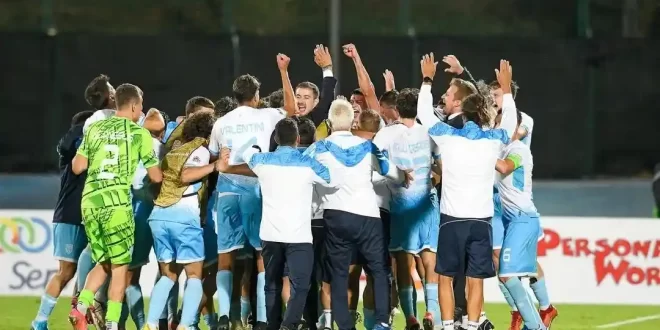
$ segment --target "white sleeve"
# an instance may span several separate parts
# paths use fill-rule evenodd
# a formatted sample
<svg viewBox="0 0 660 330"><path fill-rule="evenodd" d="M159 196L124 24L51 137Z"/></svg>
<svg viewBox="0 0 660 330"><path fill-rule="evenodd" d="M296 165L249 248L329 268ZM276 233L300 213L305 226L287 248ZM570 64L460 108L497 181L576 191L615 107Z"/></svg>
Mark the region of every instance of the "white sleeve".
<svg viewBox="0 0 660 330"><path fill-rule="evenodd" d="M521 141L530 147L531 143L532 133L534 125L534 121L532 117L523 112L521 112L522 120L520 127L524 129L525 129L526 133L524 138Z"/></svg>
<svg viewBox="0 0 660 330"><path fill-rule="evenodd" d="M278 108L266 108L261 110L264 111L268 114L268 117L274 127L279 121L287 117L287 113L282 109Z"/></svg>
<svg viewBox="0 0 660 330"><path fill-rule="evenodd" d="M86 132L87 128L92 124L98 121L100 121L111 117L115 115L116 111L114 110L108 109L104 109L102 110L98 110L93 113L85 122L83 126L83 132Z"/></svg>
<svg viewBox="0 0 660 330"><path fill-rule="evenodd" d="M208 165L210 160L210 152L204 147L199 147L193 151L186 161L183 167L198 167Z"/></svg>
<svg viewBox="0 0 660 330"><path fill-rule="evenodd" d="M221 148L222 130L220 119L217 119L212 129L209 142L209 152L214 156L218 156Z"/></svg>
<svg viewBox="0 0 660 330"><path fill-rule="evenodd" d="M513 137L517 124L516 106L511 93L503 94L502 115L500 128L505 130L509 140Z"/></svg>
<svg viewBox="0 0 660 330"><path fill-rule="evenodd" d="M439 118L435 116L433 104L433 96L431 92L431 85L423 84L420 89L418 98L417 111L417 117L423 125L427 127L431 127L440 122Z"/></svg>
<svg viewBox="0 0 660 330"><path fill-rule="evenodd" d="M434 139L433 139L429 136L430 143L433 160L437 160L441 158L441 151L438 145L435 141Z"/></svg>

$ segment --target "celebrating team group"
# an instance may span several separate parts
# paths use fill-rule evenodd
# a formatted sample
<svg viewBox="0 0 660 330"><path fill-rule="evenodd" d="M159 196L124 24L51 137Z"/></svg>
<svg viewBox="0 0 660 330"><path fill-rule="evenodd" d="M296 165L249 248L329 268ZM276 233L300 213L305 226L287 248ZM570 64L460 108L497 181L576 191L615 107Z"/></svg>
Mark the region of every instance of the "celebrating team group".
<svg viewBox="0 0 660 330"><path fill-rule="evenodd" d="M511 309L511 329L549 329L558 312L550 303L541 266L536 261L537 243L543 234L532 196L532 118L517 109L514 100L518 89L509 62L501 59L491 82L475 79L453 54L443 57L446 72L454 76L436 105L432 93L437 65L433 52L421 58L421 87L396 90L393 73L384 72L386 90L379 98L355 45L347 44L342 51L355 64L358 86L348 98L335 95L332 59L326 47L317 44L313 57L323 76L321 90L312 82L302 82L294 89L288 77L289 57L280 53L276 57L283 88L260 99L260 83L253 75L242 75L234 80L232 94L215 101L197 95L186 102L184 114L171 121L166 113L153 108L143 113L144 91L129 83L114 88L105 74L94 79L85 89L85 101L96 110L76 113L69 130L59 142L61 189L53 221L54 255L60 264L58 273L49 281L31 330L47 330L49 318L64 287L78 274L69 320L74 330L86 330L89 324L107 330L125 329L129 316L138 329L199 329L200 318L213 330L246 329L354 329L360 320L367 330L389 330L396 314L404 314L406 330L494 329L483 309L483 279L498 276L500 289ZM160 268L146 314L140 284L141 267L148 263L152 247ZM425 311L417 315L416 275L423 285ZM362 313L357 312L361 270L367 274ZM178 312L179 275L186 272L181 308ZM528 277L533 298L521 279Z"/></svg>

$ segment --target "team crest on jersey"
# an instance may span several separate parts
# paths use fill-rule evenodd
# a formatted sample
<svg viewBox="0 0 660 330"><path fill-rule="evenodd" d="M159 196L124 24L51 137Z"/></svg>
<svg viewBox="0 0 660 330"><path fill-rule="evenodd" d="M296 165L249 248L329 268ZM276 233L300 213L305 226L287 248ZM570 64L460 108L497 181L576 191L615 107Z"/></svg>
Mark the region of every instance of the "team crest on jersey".
<svg viewBox="0 0 660 330"><path fill-rule="evenodd" d="M71 254L73 251L73 244L66 244L65 247L65 251L67 254Z"/></svg>
<svg viewBox="0 0 660 330"><path fill-rule="evenodd" d="M199 162L201 161L199 157L198 156L194 156L192 160L194 162Z"/></svg>

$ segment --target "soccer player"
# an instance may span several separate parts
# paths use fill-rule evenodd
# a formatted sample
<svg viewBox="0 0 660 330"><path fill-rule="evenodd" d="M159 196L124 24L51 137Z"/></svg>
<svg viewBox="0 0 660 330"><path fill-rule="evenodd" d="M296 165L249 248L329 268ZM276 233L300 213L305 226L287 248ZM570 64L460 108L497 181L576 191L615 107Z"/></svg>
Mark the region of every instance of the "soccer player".
<svg viewBox="0 0 660 330"><path fill-rule="evenodd" d="M57 151L59 155L59 166L61 173L61 184L53 219L54 256L59 262L58 272L49 280L44 293L41 299L41 303L36 317L32 323L31 330L48 330L47 322L63 289L74 276L76 272L78 259L87 244L87 240L85 235L80 208L80 202L85 180L85 174L75 175L71 170L71 162L75 155L77 148L80 144L83 136L82 128L84 121L92 115L93 111L84 111L78 113L72 118L71 127L60 140L57 147Z"/></svg>
<svg viewBox="0 0 660 330"><path fill-rule="evenodd" d="M153 243L152 235L147 222L152 210L155 197L153 192L155 188L148 179L147 171L141 162L139 164L132 185L132 203L135 226L135 244L127 274L130 282L126 290L126 297L124 314L120 323L124 324L129 312L137 329L141 329L145 326L144 304L140 282L141 268L149 262L149 256ZM159 110L152 108L147 113L141 126L148 130L152 133L152 142L153 150L159 162L163 155L161 142L165 127L165 120Z"/></svg>
<svg viewBox="0 0 660 330"><path fill-rule="evenodd" d="M558 315L557 309L551 304L547 290L543 269L537 260L537 272L536 276L530 278L530 286L539 304L541 317L545 326L549 327L553 321ZM530 116L521 111L522 120L516 132L520 141L531 148L531 143L534 121ZM514 330L518 330L522 325L522 318L517 308L505 286L500 282L500 289L512 310L512 316L510 328ZM494 248L502 245L504 228L499 217L499 223L494 216L493 221L493 232ZM498 111L501 111L503 94L500 85L497 81L493 81L489 85L491 89L491 94L495 101ZM515 82L512 82L511 90L514 100L517 95L519 88ZM498 263L500 258L499 249L494 251L494 258ZM543 237L542 229L539 234L539 242Z"/></svg>
<svg viewBox="0 0 660 330"><path fill-rule="evenodd" d="M88 85L84 93L86 102L96 110L92 116L91 116L85 121L84 128L86 130L88 126L97 121L109 118L116 113L115 88L109 83L110 79L107 75L101 74L92 80Z"/></svg>
<svg viewBox="0 0 660 330"><path fill-rule="evenodd" d="M454 301L452 285L452 279L464 269L468 286L468 330L477 330L483 302L483 279L495 276L495 270L492 264L492 245L490 221L494 210L492 196L494 168L501 151L515 131L515 104L510 94L511 67L507 61L501 61L497 76L505 93L501 129L489 129L491 120L485 97L477 93L469 96L463 100L461 107L466 123L462 129L456 129L441 121L435 116L432 101L431 86L436 70L437 63L432 53L423 57L421 63L421 70L424 77L418 100L418 117L425 126L430 127L429 133L442 152L442 198L440 202L441 215L436 266L436 271L440 276L439 280L442 321L443 330L454 330Z"/></svg>
<svg viewBox="0 0 660 330"><path fill-rule="evenodd" d="M497 184L502 205L502 221L505 229L499 261L499 278L506 288L521 315L525 325L525 329L547 329L521 281L519 277L536 276L537 239L541 230L538 213L532 199L532 182L533 159L529 147L519 140L519 136L517 130L522 121L522 116L518 111L516 131L511 141L502 154L504 159L498 161L496 168L501 174Z"/></svg>
<svg viewBox="0 0 660 330"><path fill-rule="evenodd" d="M413 289L411 269L413 265L413 255L420 255L424 270L425 280L424 284L427 306L427 310L423 321L424 329L429 330L436 324L441 323L438 299L438 277L434 270L438 238L436 229L440 223L437 193L431 182L431 170L434 158L440 155L440 151L429 136L428 129L416 122L417 113L418 89L403 89L396 98L396 107L401 119L388 126L376 135L374 142L398 167L414 171L414 180L407 189L391 182L389 186L392 193L392 198L390 203L391 213L392 238L389 247L390 251L394 253L396 258L399 298L407 324L408 329L419 329L419 324L414 313Z"/></svg>
<svg viewBox="0 0 660 330"><path fill-rule="evenodd" d="M261 219L261 195L258 182L255 178L229 174L219 175L216 191L218 195L216 206L217 213L218 257L217 289L219 310L219 330L229 330L229 314L233 279L232 270L237 251L245 246L246 242L257 250L261 250L261 242L258 235L258 230ZM240 106L216 121L209 144L209 149L212 155L217 157L222 147L231 149L230 165L246 163L241 155L255 144L264 151L269 150L271 134L277 122L287 116L293 116L296 110L293 90L287 72L290 60L286 55L277 54L277 62L282 81L284 94L284 110L271 108L257 109L259 102L259 83L255 77L248 75L239 76L233 83L233 93ZM257 252L257 326L259 330L266 327L265 277L263 261Z"/></svg>
<svg viewBox="0 0 660 330"><path fill-rule="evenodd" d="M159 318L167 302L167 297L178 278L181 268L185 269L187 279L180 322L180 328L191 329L195 321L203 293L201 278L205 256L202 223L205 216L204 202L207 197L207 176L215 170L215 163L209 164L210 154L205 146L215 121L214 111L200 111L186 118L182 132L180 145L174 147L165 157L163 163L163 171L164 179L152 213L149 217L149 223L154 239L154 248L159 264L161 276L154 288L151 298L147 323L148 329L157 329Z"/></svg>
<svg viewBox="0 0 660 330"><path fill-rule="evenodd" d="M77 307L68 316L75 330L83 330L87 328L85 314L94 301L94 294L101 287L107 276L111 275L108 307L106 316L107 328L111 330L117 330L127 281L126 272L131 261L134 242L134 221L132 211L130 186L139 162L143 164L151 181L158 184L162 179L162 174L158 166L158 160L153 150L151 135L148 131L136 124L142 113L143 93L136 85L124 84L117 88L115 96L117 111L114 117L96 122L89 126L72 164L72 172L78 175L88 169L86 181L81 202L83 221L92 252L92 258L97 264L88 276L85 287L80 293Z"/></svg>

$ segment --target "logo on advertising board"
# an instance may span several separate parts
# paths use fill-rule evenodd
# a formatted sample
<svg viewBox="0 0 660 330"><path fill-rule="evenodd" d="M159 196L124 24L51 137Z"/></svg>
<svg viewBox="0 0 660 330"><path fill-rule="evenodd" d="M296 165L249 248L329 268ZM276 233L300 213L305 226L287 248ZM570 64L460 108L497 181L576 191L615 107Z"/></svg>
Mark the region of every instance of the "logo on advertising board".
<svg viewBox="0 0 660 330"><path fill-rule="evenodd" d="M660 239L643 239L613 235L586 235L578 236L568 235L555 229L544 228L545 238L538 244L538 256L542 257L547 256L550 250L569 258L588 258L592 259L596 285L600 286L605 279L611 279L615 284L626 283L633 285L652 286L660 284L660 269L657 265L660 258Z"/></svg>
<svg viewBox="0 0 660 330"><path fill-rule="evenodd" d="M49 248L52 238L52 233L50 224L40 218L34 217L0 217L0 253L39 253Z"/></svg>

